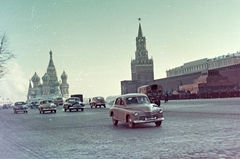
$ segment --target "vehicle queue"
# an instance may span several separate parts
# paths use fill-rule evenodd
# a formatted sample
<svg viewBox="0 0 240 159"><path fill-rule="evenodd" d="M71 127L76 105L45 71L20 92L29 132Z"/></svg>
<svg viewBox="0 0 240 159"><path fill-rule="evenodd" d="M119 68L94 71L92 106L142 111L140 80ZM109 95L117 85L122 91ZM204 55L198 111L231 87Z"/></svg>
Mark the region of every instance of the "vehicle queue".
<svg viewBox="0 0 240 159"><path fill-rule="evenodd" d="M155 103L151 101L147 95L142 93L130 93L128 94L120 95L116 97L113 103L109 109L109 115L111 118L114 126L118 125L118 121L125 123L127 123L130 128L134 128L136 124L153 123L158 127L161 126L162 122L164 119L163 114L163 110L160 106ZM74 110L83 112L87 104L83 103L83 99L75 96L66 99L60 104L56 104L53 99L43 99L38 101L38 106L37 108L40 114L44 114L45 112L52 113L57 113L57 107L62 105L64 112L68 111L70 112ZM14 102L13 109L13 113L17 114L21 112L28 113L28 108L31 107L31 103L27 103L22 101ZM103 97L97 96L89 100L89 108L97 108L102 106L106 109L106 102Z"/></svg>

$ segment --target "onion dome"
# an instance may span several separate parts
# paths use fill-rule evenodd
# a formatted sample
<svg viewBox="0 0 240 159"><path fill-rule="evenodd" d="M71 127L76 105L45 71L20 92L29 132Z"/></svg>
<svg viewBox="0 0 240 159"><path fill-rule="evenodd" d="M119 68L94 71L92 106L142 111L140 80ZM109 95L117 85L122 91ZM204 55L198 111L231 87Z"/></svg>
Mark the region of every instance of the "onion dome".
<svg viewBox="0 0 240 159"><path fill-rule="evenodd" d="M66 74L64 70L61 76L62 81L63 79L67 79L67 75Z"/></svg>
<svg viewBox="0 0 240 159"><path fill-rule="evenodd" d="M50 77L46 72L42 78L43 81L49 81L50 79Z"/></svg>
<svg viewBox="0 0 240 159"><path fill-rule="evenodd" d="M55 86L59 86L59 82L56 80L54 83Z"/></svg>
<svg viewBox="0 0 240 159"><path fill-rule="evenodd" d="M33 82L39 82L40 81L40 77L38 76L36 72L35 73L31 79Z"/></svg>

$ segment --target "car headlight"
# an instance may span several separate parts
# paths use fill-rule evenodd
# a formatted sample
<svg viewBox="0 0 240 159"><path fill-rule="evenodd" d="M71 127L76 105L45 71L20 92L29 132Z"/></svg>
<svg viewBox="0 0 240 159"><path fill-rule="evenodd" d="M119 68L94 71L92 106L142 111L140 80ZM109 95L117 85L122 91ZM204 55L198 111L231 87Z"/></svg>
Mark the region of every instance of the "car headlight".
<svg viewBox="0 0 240 159"><path fill-rule="evenodd" d="M138 116L139 115L138 112L133 112L134 117L135 116Z"/></svg>
<svg viewBox="0 0 240 159"><path fill-rule="evenodd" d="M160 113L163 113L163 109L159 108L161 109L158 109L159 114Z"/></svg>

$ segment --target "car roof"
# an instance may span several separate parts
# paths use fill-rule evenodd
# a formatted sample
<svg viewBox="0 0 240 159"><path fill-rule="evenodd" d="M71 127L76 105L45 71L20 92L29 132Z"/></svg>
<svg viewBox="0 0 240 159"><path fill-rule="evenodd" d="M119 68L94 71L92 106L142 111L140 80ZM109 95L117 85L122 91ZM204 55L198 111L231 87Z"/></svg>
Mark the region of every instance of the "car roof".
<svg viewBox="0 0 240 159"><path fill-rule="evenodd" d="M127 93L129 94L124 94L117 97L117 98L122 97L127 98L125 97L129 97L142 96L147 96L145 94L141 93Z"/></svg>
<svg viewBox="0 0 240 159"><path fill-rule="evenodd" d="M95 96L92 98L105 98L102 96Z"/></svg>
<svg viewBox="0 0 240 159"><path fill-rule="evenodd" d="M76 98L81 99L78 97L69 97L68 99Z"/></svg>
<svg viewBox="0 0 240 159"><path fill-rule="evenodd" d="M17 101L19 102L14 102L17 103L27 103L23 101Z"/></svg>
<svg viewBox="0 0 240 159"><path fill-rule="evenodd" d="M42 99L44 100L39 100L39 102L44 101L54 101L51 99Z"/></svg>

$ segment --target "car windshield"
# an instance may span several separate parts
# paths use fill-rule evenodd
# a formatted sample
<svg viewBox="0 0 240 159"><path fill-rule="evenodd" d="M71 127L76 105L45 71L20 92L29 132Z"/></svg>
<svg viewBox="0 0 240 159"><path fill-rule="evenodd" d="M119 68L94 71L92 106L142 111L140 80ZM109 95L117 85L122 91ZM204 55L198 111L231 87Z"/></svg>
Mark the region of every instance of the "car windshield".
<svg viewBox="0 0 240 159"><path fill-rule="evenodd" d="M80 99L78 98L69 98L68 102L69 100L69 102L80 101Z"/></svg>
<svg viewBox="0 0 240 159"><path fill-rule="evenodd" d="M16 107L18 105L22 105L26 103L23 102L19 102L15 103Z"/></svg>
<svg viewBox="0 0 240 159"><path fill-rule="evenodd" d="M138 96L136 97L130 97L126 98L126 104L128 105L132 104L136 104L149 103L149 99L147 97L143 96Z"/></svg>
<svg viewBox="0 0 240 159"><path fill-rule="evenodd" d="M104 102L104 98L102 97L96 97L92 99L94 100L92 101L100 102Z"/></svg>

